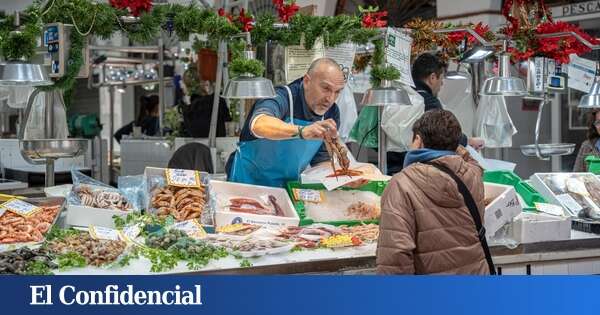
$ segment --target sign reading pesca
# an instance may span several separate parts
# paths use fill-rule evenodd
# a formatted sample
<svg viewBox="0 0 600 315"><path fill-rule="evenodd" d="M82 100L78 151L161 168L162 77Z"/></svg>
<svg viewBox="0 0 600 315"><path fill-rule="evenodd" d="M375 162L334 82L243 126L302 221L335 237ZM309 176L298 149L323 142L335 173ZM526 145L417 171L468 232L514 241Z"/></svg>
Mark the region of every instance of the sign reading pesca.
<svg viewBox="0 0 600 315"><path fill-rule="evenodd" d="M595 1L589 1L569 4L560 6L556 6L551 8L552 16L556 18L561 17L565 17L581 15L596 13L600 13L600 0Z"/></svg>

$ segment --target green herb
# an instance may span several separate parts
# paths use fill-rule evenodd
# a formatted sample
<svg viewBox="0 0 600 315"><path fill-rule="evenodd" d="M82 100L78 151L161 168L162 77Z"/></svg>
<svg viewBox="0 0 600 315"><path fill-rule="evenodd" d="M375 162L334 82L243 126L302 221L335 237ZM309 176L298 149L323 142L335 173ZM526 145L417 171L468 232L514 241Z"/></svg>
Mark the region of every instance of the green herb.
<svg viewBox="0 0 600 315"><path fill-rule="evenodd" d="M53 275L53 274L50 267L46 262L35 260L28 262L24 273L26 275Z"/></svg>
<svg viewBox="0 0 600 315"><path fill-rule="evenodd" d="M238 58L233 60L229 66L229 71L232 78L236 78L243 74L248 73L258 77L262 76L264 74L265 68L262 62L258 60L254 59L249 60L245 59Z"/></svg>
<svg viewBox="0 0 600 315"><path fill-rule="evenodd" d="M396 80L400 78L400 72L395 67L391 66L374 66L371 72L371 84L374 86L379 86L382 80L386 80L391 81Z"/></svg>
<svg viewBox="0 0 600 315"><path fill-rule="evenodd" d="M240 263L240 267L243 268L248 268L253 266L253 264L247 259L243 259Z"/></svg>
<svg viewBox="0 0 600 315"><path fill-rule="evenodd" d="M133 247L129 253L122 255L117 264L121 267L129 266L131 261L134 260L139 259L140 255L140 251L138 247Z"/></svg>
<svg viewBox="0 0 600 315"><path fill-rule="evenodd" d="M68 237L74 235L81 233L81 232L72 228L64 229L58 228L60 227L53 226L50 231L46 234L46 241L51 241L56 240L58 241L63 240Z"/></svg>
<svg viewBox="0 0 600 315"><path fill-rule="evenodd" d="M76 252L67 252L69 253L62 254L57 257L58 266L60 270L67 270L73 268L81 268L87 266L86 258L80 254Z"/></svg>
<svg viewBox="0 0 600 315"><path fill-rule="evenodd" d="M294 247L289 251L292 252L298 252L303 251L303 248L300 246L296 246Z"/></svg>

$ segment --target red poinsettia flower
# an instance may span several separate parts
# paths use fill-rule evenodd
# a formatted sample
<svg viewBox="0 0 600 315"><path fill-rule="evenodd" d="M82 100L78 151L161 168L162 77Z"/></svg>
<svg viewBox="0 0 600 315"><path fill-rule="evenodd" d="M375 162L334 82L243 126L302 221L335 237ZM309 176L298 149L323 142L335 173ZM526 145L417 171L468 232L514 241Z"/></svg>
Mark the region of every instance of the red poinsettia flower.
<svg viewBox="0 0 600 315"><path fill-rule="evenodd" d="M475 37L466 32L462 31L460 32L453 32L448 34L447 37L452 43L457 44L461 42L466 35L468 44L474 44L476 41ZM474 26L473 30L483 38L487 38L490 31L489 26L480 22Z"/></svg>
<svg viewBox="0 0 600 315"><path fill-rule="evenodd" d="M226 11L222 8L221 7L218 11L218 15L224 17L226 17L231 23L233 20L233 18L231 14L224 12Z"/></svg>
<svg viewBox="0 0 600 315"><path fill-rule="evenodd" d="M109 2L111 6L120 9L127 9L134 16L139 16L143 12L149 12L152 7L152 0L110 0Z"/></svg>
<svg viewBox="0 0 600 315"><path fill-rule="evenodd" d="M287 2L289 3L285 3L284 0L273 0L273 3L277 9L280 21L284 23L288 23L291 18L296 14L300 7L296 4L294 0L290 1Z"/></svg>
<svg viewBox="0 0 600 315"><path fill-rule="evenodd" d="M377 28L386 27L387 25L387 21L385 20L386 19L388 14L386 10L381 12L366 12L362 17L362 26L366 28Z"/></svg>
<svg viewBox="0 0 600 315"><path fill-rule="evenodd" d="M567 37L537 39L536 43L538 54L553 59L562 63L568 63L570 54L580 55L589 52L591 49L572 36ZM597 44L599 41L584 32L577 26L572 24L560 21L555 22L546 22L538 25L535 30L535 34L545 34L561 32L574 32L593 44Z"/></svg>
<svg viewBox="0 0 600 315"><path fill-rule="evenodd" d="M249 32L253 29L253 25L254 19L252 15L246 15L245 10L242 8L237 19L238 25L239 23L240 29L244 32Z"/></svg>

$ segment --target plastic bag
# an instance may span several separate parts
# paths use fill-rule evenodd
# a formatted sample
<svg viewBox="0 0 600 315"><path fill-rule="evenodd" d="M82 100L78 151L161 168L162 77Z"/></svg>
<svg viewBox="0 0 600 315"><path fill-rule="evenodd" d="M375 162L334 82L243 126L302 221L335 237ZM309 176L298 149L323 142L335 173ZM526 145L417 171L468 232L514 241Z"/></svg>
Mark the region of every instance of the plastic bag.
<svg viewBox="0 0 600 315"><path fill-rule="evenodd" d="M338 132L342 141L347 142L350 136L350 133L358 117L356 104L352 90L347 83L339 96L336 102L338 106L340 113L340 124L338 127Z"/></svg>
<svg viewBox="0 0 600 315"><path fill-rule="evenodd" d="M370 148L378 148L378 135L377 131L378 125L378 111L376 107L364 107L360 112L358 118L353 127L350 133L349 137L349 141L357 142L360 145Z"/></svg>
<svg viewBox="0 0 600 315"><path fill-rule="evenodd" d="M204 172L200 172L201 182L205 188L206 196L206 204L199 219L200 223L204 225L214 225L214 215L216 206L216 197L211 189L210 182L210 175ZM146 192L144 201L148 213L157 214L158 209L152 205L152 199L155 192L159 189L167 187L167 181L165 175L147 175L145 188Z"/></svg>
<svg viewBox="0 0 600 315"><path fill-rule="evenodd" d="M118 178L118 189L121 193L128 201L132 205L134 209L144 209L147 202L149 198L147 193L145 175L137 175L135 176L122 176Z"/></svg>
<svg viewBox="0 0 600 315"><path fill-rule="evenodd" d="M455 115L460 123L463 133L468 137L473 136L476 108L472 93L471 82L471 77L465 74L467 78L463 80L445 80L438 97L444 108Z"/></svg>
<svg viewBox="0 0 600 315"><path fill-rule="evenodd" d="M517 133L517 131L508 113L505 100L503 96L482 96L477 111L475 129L475 136L482 138L485 142L486 147L493 148L512 147L512 136Z"/></svg>
<svg viewBox="0 0 600 315"><path fill-rule="evenodd" d="M34 87L20 86L17 86L8 88L8 94L7 105L13 108L24 109L27 105L29 97L34 90ZM40 93L40 96L44 94Z"/></svg>
<svg viewBox="0 0 600 315"><path fill-rule="evenodd" d="M423 97L410 87L404 87L410 98L412 105L410 106L387 106L384 110L382 121L382 127L388 138L388 142L386 145L388 151L399 152L404 152L409 150L413 139L412 128L414 123L421 117L424 112L425 106Z"/></svg>
<svg viewBox="0 0 600 315"><path fill-rule="evenodd" d="M495 233L493 237L488 237L488 246L504 246L510 249L516 249L521 243L515 239L513 230L513 226L512 222L506 224Z"/></svg>
<svg viewBox="0 0 600 315"><path fill-rule="evenodd" d="M67 205L82 205L82 200L77 192L81 187L86 186L92 191L96 191L98 190L106 192L115 192L122 196L130 207L132 211L138 211L143 208L143 204L139 202L139 198L138 195L143 192L144 187L139 185L140 179L136 181L130 180L124 182L125 191L124 191L105 184L90 177L74 169L71 170L73 186L67 197ZM131 176L132 178L137 176Z"/></svg>
<svg viewBox="0 0 600 315"><path fill-rule="evenodd" d="M46 115L45 111L46 93L41 91L34 100L24 133L24 139L43 139L47 138L44 131ZM53 106L54 112L54 138L59 139L65 139L69 136L65 109L61 106Z"/></svg>

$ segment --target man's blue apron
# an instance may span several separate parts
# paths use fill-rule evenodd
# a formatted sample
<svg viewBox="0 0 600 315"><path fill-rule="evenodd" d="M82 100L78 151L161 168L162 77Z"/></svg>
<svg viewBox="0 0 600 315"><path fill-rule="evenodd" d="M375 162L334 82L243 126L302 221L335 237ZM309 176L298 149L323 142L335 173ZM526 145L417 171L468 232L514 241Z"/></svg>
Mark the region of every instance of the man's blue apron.
<svg viewBox="0 0 600 315"><path fill-rule="evenodd" d="M256 139L251 141L246 141L239 143L237 150L235 154L228 179L229 181L256 185L276 187L284 187L287 182L299 179L301 173L309 164L322 145L322 140L310 140L296 139L278 140ZM304 126L308 125L312 122L294 119L294 110L292 93L288 86L284 86L288 92L289 103L290 107L289 118L285 120L288 123Z"/></svg>

